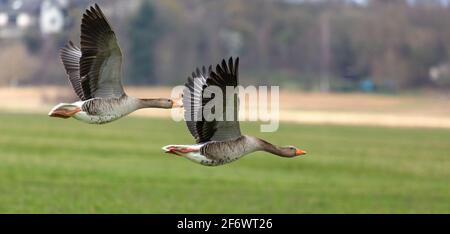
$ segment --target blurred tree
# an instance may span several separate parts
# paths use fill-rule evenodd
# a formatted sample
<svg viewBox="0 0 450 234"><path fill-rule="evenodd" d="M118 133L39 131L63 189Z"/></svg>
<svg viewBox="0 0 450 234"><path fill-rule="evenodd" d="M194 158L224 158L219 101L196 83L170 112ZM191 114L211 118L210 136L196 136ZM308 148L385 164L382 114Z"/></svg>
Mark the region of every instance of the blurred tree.
<svg viewBox="0 0 450 234"><path fill-rule="evenodd" d="M154 59L155 53L155 47L160 37L161 30L161 26L157 19L155 8L150 1L144 0L136 15L130 20L128 33L129 41L129 60L128 78L131 83L136 84L159 84L158 78L155 75L155 63Z"/></svg>
<svg viewBox="0 0 450 234"><path fill-rule="evenodd" d="M439 0L385 0L349 1L335 0L306 1L266 0L232 0L222 1L200 0L168 0L164 1L140 0L136 4L140 5L132 10L109 14L118 10L114 6L108 14L123 47L126 77L125 82L136 84L147 84L170 85L183 83L185 78L197 66L213 64L230 55L241 57L242 73L241 83L259 85L271 84L276 85L293 84L309 90L318 90L322 81L329 80L330 91L357 88L361 81L370 80L379 89L397 90L440 85L430 79L430 70L445 64L450 64L450 6ZM63 82L60 62L57 58L57 44L41 40L30 34L20 40L27 45L29 56L51 61L37 69L32 82L59 84ZM118 0L110 1L104 0L105 10L112 6L129 5ZM75 39L79 33L79 27L73 27L68 38ZM80 17L80 9L72 11L74 17ZM14 56L8 53L5 57ZM131 18L126 17L132 12Z"/></svg>
<svg viewBox="0 0 450 234"><path fill-rule="evenodd" d="M23 41L26 46L27 50L32 54L34 55L38 53L40 50L42 46L43 42L42 37L39 32L28 30L23 37Z"/></svg>

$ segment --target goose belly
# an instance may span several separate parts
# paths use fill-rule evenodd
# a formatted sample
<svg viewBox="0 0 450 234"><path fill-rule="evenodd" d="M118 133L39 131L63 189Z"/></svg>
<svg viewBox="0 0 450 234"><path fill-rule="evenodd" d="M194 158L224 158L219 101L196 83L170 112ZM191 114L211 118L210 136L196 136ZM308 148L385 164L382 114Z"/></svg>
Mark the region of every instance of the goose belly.
<svg viewBox="0 0 450 234"><path fill-rule="evenodd" d="M78 120L88 123L93 124L102 124L111 122L129 114L137 109L133 98L125 97L126 98L94 99L88 100L83 103L81 107L82 111L76 113L73 117Z"/></svg>
<svg viewBox="0 0 450 234"><path fill-rule="evenodd" d="M207 152L209 151L207 146L208 144L201 146L199 151L186 154L184 156L190 160L205 166L218 166L233 162L243 156L243 155L236 153L237 154L222 152Z"/></svg>
<svg viewBox="0 0 450 234"><path fill-rule="evenodd" d="M235 139L224 141L212 141L205 143L193 145L168 145L162 148L165 152L172 153L170 148L181 149L190 149L193 151L185 153L180 150L175 150L175 154L182 156L196 163L206 166L218 166L233 162L250 153L258 150L257 145L253 144L248 140L246 136L242 136Z"/></svg>
<svg viewBox="0 0 450 234"><path fill-rule="evenodd" d="M124 115L115 113L105 114L91 115L84 111L83 111L76 113L73 117L76 119L86 123L93 124L103 124L111 122L120 118L124 116Z"/></svg>
<svg viewBox="0 0 450 234"><path fill-rule="evenodd" d="M204 145L200 150L201 154L210 160L201 162L201 164L209 166L217 166L233 162L250 153L255 151L256 149L255 147L247 146L245 137L243 136L233 140L223 141L216 141L210 142Z"/></svg>
<svg viewBox="0 0 450 234"><path fill-rule="evenodd" d="M199 162L201 165L208 166L219 166L230 163L240 158L232 158L214 159L212 160L207 158L203 156L205 158Z"/></svg>
<svg viewBox="0 0 450 234"><path fill-rule="evenodd" d="M212 159L209 157L203 156L202 154L203 158L199 163L205 166L218 166L230 163L235 161L242 157L244 155L216 155L215 154L216 158Z"/></svg>

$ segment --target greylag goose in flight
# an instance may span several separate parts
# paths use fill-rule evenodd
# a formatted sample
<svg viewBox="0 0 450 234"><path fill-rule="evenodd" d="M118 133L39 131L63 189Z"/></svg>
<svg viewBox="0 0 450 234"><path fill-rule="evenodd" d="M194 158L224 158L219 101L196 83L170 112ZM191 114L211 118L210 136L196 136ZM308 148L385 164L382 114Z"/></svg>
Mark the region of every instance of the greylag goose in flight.
<svg viewBox="0 0 450 234"><path fill-rule="evenodd" d="M216 166L225 164L236 160L250 153L257 151L265 151L281 157L291 158L297 156L306 154L306 152L293 146L287 146L283 147L277 146L256 137L241 134L238 118L238 98L236 93L226 94L226 87L229 86L236 88L238 84L238 71L239 57L234 62L231 57L227 63L224 59L216 68L216 71L212 71L211 65L208 70L204 66L201 72L198 68L188 79L183 92L183 105L185 109L184 115L188 130L195 139L197 144L189 145L168 145L161 148L167 153L175 154L189 159L194 162L207 166ZM222 116L224 121L219 121L208 116L203 116L199 118L194 117L196 112L198 117L198 115L205 114L203 110L209 101L213 101L211 93L207 88L213 86L218 87L223 94L221 102L223 106L222 111ZM226 108L226 102L231 102L234 107L231 113L225 113L231 110ZM227 120L224 116L234 116L233 120ZM208 91L209 95L205 95Z"/></svg>
<svg viewBox="0 0 450 234"><path fill-rule="evenodd" d="M70 82L76 94L82 100L72 103L62 103L57 105L50 111L49 116L54 117L67 118L71 117L87 123L100 124L111 122L139 109L146 108L172 108L181 106L181 101L175 101L171 99L164 98L150 99L140 99L126 95L123 88L121 79L122 75L122 54L116 38L115 34L103 13L96 3L95 7L91 7L83 14L81 26L81 49L74 45L71 41L61 49L60 55Z"/></svg>

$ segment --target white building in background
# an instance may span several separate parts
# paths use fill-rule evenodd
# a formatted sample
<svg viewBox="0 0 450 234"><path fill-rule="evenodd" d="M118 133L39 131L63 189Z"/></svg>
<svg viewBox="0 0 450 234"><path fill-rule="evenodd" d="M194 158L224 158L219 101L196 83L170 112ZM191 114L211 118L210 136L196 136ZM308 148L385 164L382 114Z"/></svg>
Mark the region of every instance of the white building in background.
<svg viewBox="0 0 450 234"><path fill-rule="evenodd" d="M65 18L64 13L62 7L64 7L64 5L62 6L54 3L53 1L49 0L44 0L41 5L40 8L40 15L39 20L40 30L42 34L53 34L61 32L63 30L65 23ZM66 7L68 3L63 1L66 5Z"/></svg>
<svg viewBox="0 0 450 234"><path fill-rule="evenodd" d="M69 18L67 14L69 7L85 2L82 0L75 1L63 0L0 0L0 38L17 38L22 36L29 30L35 30L40 32L44 35L55 34L62 32L68 24Z"/></svg>
<svg viewBox="0 0 450 234"><path fill-rule="evenodd" d="M429 70L429 74L430 80L434 83L438 85L446 85L446 86L450 85L450 62L446 62L448 63L443 63L436 66L430 68Z"/></svg>
<svg viewBox="0 0 450 234"><path fill-rule="evenodd" d="M0 12L0 27L4 27L8 24L9 18L8 14L5 12Z"/></svg>

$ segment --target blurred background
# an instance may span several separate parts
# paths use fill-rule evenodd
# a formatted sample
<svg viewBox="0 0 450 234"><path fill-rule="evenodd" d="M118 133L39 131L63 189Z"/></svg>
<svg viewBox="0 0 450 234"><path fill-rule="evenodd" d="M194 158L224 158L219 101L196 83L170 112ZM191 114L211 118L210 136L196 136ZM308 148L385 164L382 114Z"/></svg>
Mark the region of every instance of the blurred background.
<svg viewBox="0 0 450 234"><path fill-rule="evenodd" d="M213 1L209 0L165 1L99 1L117 33L125 58L126 83L130 85L176 85L196 66L213 63L226 56L241 56L243 82L250 84L273 84L305 90L336 91L394 92L422 89L448 89L450 85L450 28L447 23L450 19L449 0L389 0L287 0ZM8 69L2 69L1 82L2 86L67 85L62 76L63 70L59 61L57 48L62 47L69 39L79 43L80 19L84 9L94 1L84 0L0 0L0 39L2 51L1 64L8 65Z"/></svg>
<svg viewBox="0 0 450 234"><path fill-rule="evenodd" d="M0 0L0 212L89 212L215 212L282 212L431 213L449 213L450 176L450 0L136 0L130 1L108 0ZM54 104L77 100L67 81L58 51L69 39L79 44L81 18L85 9L96 2L100 5L116 33L124 58L124 81L128 94L140 97L167 97L174 85L181 85L196 66L215 64L229 56L240 56L240 82L244 85L277 85L281 86L280 107L281 131L261 136L255 123L244 123L243 127L249 134L258 135L279 144L295 144L310 152L309 158L297 161L283 160L258 153L231 165L218 168L202 168L182 159L166 157L158 150L162 145L193 142L182 123L172 123L168 110L140 110L128 118L103 126L91 126L71 120L50 119L45 115Z"/></svg>
<svg viewBox="0 0 450 234"><path fill-rule="evenodd" d="M377 124L450 127L450 109L448 92L450 88L450 28L447 23L450 19L449 0L397 0L393 1L373 0L276 0L222 1L218 0L118 1L106 1L98 0L116 32L124 57L124 83L129 87L128 93L144 97L149 92L155 96L168 95L171 91L167 87L183 84L186 77L198 66L214 64L229 56L240 56L242 85L279 85L283 91L281 99L281 108L294 114L294 110L310 110L301 116L283 115L281 119L295 121L353 123L355 118L367 124ZM59 50L69 39L79 44L81 17L84 9L95 2L87 0L0 0L0 63L3 67L0 71L0 108L18 111L43 111L43 107L50 108L54 103L76 99L68 84L59 56ZM357 113L388 114L370 118L366 115L348 116ZM137 114L165 115L157 111L144 111Z"/></svg>

